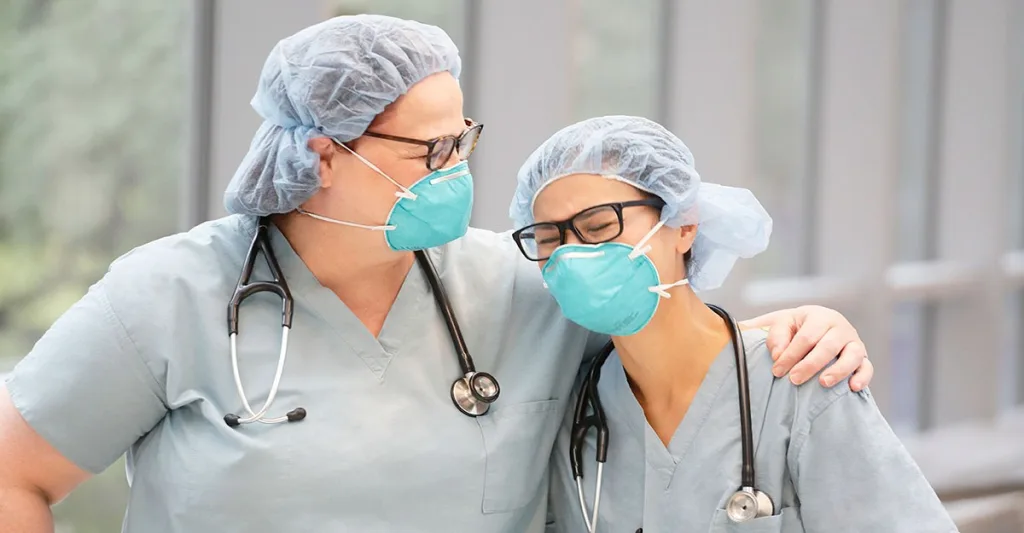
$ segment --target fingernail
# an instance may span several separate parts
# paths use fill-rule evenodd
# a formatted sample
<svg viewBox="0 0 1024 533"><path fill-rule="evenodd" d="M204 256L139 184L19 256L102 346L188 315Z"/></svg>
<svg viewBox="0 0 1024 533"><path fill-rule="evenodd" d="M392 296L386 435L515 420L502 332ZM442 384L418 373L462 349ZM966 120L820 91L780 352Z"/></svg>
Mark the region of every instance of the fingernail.
<svg viewBox="0 0 1024 533"><path fill-rule="evenodd" d="M822 381L825 387L832 387L835 383L836 382L834 377L832 376L825 376Z"/></svg>
<svg viewBox="0 0 1024 533"><path fill-rule="evenodd" d="M791 371L790 376L791 382L796 385L803 384L801 383L805 380L801 374L793 373Z"/></svg>
<svg viewBox="0 0 1024 533"><path fill-rule="evenodd" d="M784 371L781 365L774 365L772 369L772 372L775 377L781 377L784 375Z"/></svg>

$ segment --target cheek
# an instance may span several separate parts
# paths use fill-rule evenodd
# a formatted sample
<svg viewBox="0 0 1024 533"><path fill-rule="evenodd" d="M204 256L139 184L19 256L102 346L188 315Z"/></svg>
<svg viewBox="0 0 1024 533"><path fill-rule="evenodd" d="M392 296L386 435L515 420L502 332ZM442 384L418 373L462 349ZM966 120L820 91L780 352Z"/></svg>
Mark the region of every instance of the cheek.
<svg viewBox="0 0 1024 533"><path fill-rule="evenodd" d="M384 172L396 182L406 188L410 188L420 180L431 172L426 167L423 159L399 159L391 162L386 168L380 167ZM385 179L378 175L382 182L390 183ZM391 185L392 189L395 186Z"/></svg>
<svg viewBox="0 0 1024 533"><path fill-rule="evenodd" d="M627 223L619 237L613 241L633 246L638 243L650 230L649 226L646 227L639 224L633 224ZM658 239L655 238L647 241L649 245L661 247L660 243L654 242Z"/></svg>
<svg viewBox="0 0 1024 533"><path fill-rule="evenodd" d="M346 168L338 168L336 177L335 186L330 189L333 200L338 209L343 213L349 213L343 217L357 223L373 224L384 223L384 218L398 199L394 195L398 189L386 179L369 168L354 168L350 166Z"/></svg>
<svg viewBox="0 0 1024 533"><path fill-rule="evenodd" d="M685 272L682 255L677 252L674 246L675 242L670 242L666 239L659 239L651 243L653 249L648 252L648 256L652 261L657 269L662 283L671 283L685 277Z"/></svg>

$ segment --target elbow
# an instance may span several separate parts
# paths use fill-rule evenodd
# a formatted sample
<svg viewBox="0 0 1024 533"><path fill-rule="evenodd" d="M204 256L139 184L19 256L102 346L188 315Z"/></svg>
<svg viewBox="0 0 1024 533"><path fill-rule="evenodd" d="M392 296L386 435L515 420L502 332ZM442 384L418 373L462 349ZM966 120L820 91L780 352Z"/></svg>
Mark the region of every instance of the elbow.
<svg viewBox="0 0 1024 533"><path fill-rule="evenodd" d="M54 531L54 524L50 507L56 500L52 495L37 487L18 486L10 484L8 480L0 478L0 531L20 531L28 533L41 533Z"/></svg>
<svg viewBox="0 0 1024 533"><path fill-rule="evenodd" d="M22 480L15 479L11 476L6 476L0 473L0 510L8 509L12 506L10 502L17 502L21 504L31 504L37 506L41 505L47 507L54 505L62 499L63 495L58 494Z"/></svg>

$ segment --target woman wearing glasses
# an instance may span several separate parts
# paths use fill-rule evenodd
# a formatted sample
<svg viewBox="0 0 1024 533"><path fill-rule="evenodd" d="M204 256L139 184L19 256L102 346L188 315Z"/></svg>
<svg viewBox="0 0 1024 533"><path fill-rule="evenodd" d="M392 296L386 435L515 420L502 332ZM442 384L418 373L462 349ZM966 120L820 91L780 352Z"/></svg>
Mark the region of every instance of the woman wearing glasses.
<svg viewBox="0 0 1024 533"><path fill-rule="evenodd" d="M741 332L726 311L703 303L697 292L719 287L738 258L750 258L767 248L772 219L748 190L702 183L689 150L676 136L652 121L636 117L612 116L581 121L554 134L522 166L511 215L521 228L512 234L526 257L538 263L547 287L567 317L590 330L610 335L613 342L585 373L558 438L553 462L551 493L555 530L568 533L641 531L794 533L949 532L956 530L932 489L882 417L868 391L852 392L848 387L794 386L775 378L763 330Z"/></svg>
<svg viewBox="0 0 1024 533"><path fill-rule="evenodd" d="M557 429L588 342L599 348L604 340L562 318L531 263L522 259L509 235L467 229L472 205L472 179L466 162L483 128L464 117L458 52L446 33L435 27L376 15L330 19L281 41L269 54L252 104L264 120L225 195L231 216L143 246L114 262L105 278L53 325L0 391L0 531L52 532L49 506L127 451L131 494L123 531L135 533L369 531L518 532L543 530L547 465ZM286 368L278 386L276 405L303 405L310 413L298 423L227 425L223 414L242 412L230 361L224 316L260 217L270 217L270 241L295 302ZM501 395L485 416L467 417L454 407L449 388L460 371L444 320L412 251L425 249L439 272L477 366L501 380ZM238 328L239 379L257 405L266 401L279 358L281 300L261 292L246 300ZM852 328L832 311L818 310L805 317L794 311L767 320L787 342L803 318L806 337L823 340L807 366L818 369L842 350L835 372L843 378L861 366L864 350ZM270 280L268 266L260 259L251 279ZM790 353L799 359L812 347L794 345ZM869 364L857 375L868 381Z"/></svg>

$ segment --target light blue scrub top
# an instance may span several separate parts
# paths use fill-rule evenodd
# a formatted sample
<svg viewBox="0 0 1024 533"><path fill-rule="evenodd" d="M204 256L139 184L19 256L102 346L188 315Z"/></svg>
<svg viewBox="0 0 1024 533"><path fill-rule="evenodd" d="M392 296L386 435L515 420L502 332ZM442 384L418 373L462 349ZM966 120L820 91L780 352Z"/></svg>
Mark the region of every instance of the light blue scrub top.
<svg viewBox="0 0 1024 533"><path fill-rule="evenodd" d="M499 379L502 393L487 415L474 419L458 412L450 397L451 384L461 373L446 326L420 269L414 265L376 339L333 293L319 284L276 228L271 241L296 302L289 354L272 417L302 405L309 416L298 424L226 426L223 415L243 412L232 377L225 311L255 229L255 218L234 215L140 247L113 263L108 274L58 320L13 372L7 385L17 408L32 427L65 456L87 471L100 472L127 451L130 499L123 531L137 533L392 531L452 532L457 531L518 532L544 530L550 452L588 339L587 332L565 320L543 286L537 265L523 259L509 236L473 229L464 238L429 253L437 266L478 369ZM280 298L263 292L242 304L238 350L240 371L251 405L258 410L268 394L279 355L281 308ZM253 280L270 278L261 254Z"/></svg>
<svg viewBox="0 0 1024 533"><path fill-rule="evenodd" d="M620 360L613 352L606 361L598 388L609 426L609 451L604 473L597 532L677 532L746 533L809 532L818 533L913 532L942 533L957 530L930 486L883 418L869 392L852 392L846 382L826 390L814 380L798 387L771 374L772 362L762 330L744 332L749 373L757 487L771 496L777 514L734 525L723 510L730 496L739 488L741 479L741 449L737 376L731 343L715 359L667 449L648 423L629 386ZM551 492L553 521L548 531L586 533L577 492L568 461L572 415L571 407L558 437L552 461ZM595 432L590 431L583 454L583 486L589 513L593 510L596 475Z"/></svg>

